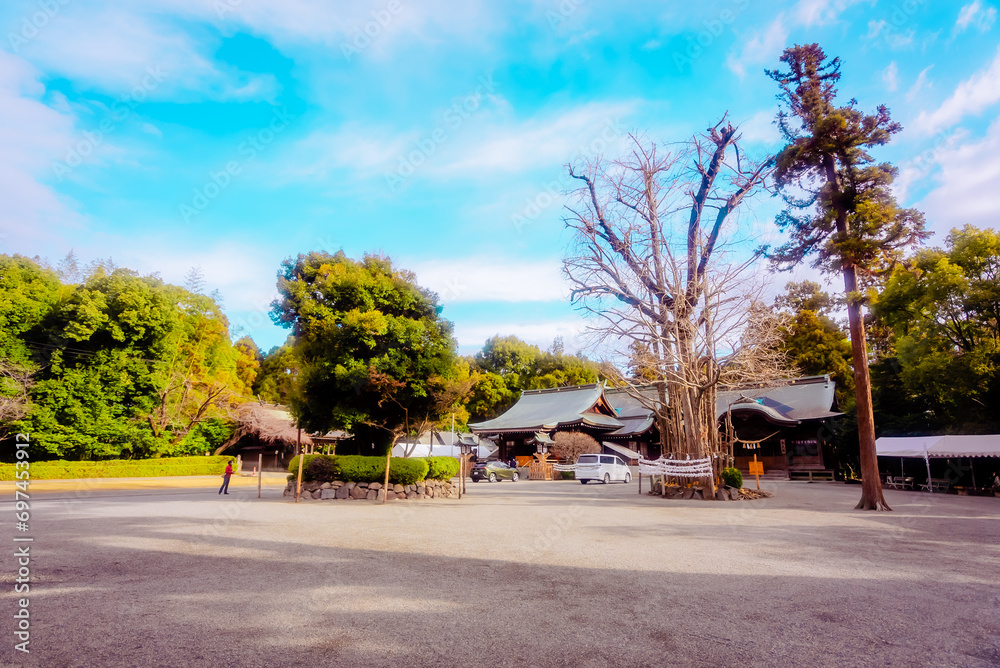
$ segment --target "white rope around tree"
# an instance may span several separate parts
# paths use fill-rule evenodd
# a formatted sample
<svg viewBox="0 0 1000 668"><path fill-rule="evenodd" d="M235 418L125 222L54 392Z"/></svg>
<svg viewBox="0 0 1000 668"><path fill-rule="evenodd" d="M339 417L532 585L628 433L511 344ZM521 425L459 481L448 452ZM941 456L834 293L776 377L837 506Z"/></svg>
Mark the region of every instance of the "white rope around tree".
<svg viewBox="0 0 1000 668"><path fill-rule="evenodd" d="M700 478L714 475L711 458L697 459L677 460L660 458L656 460L648 460L639 456L639 470L640 474L656 476L666 476L684 478Z"/></svg>
<svg viewBox="0 0 1000 668"><path fill-rule="evenodd" d="M576 468L575 464L566 465L562 464L552 464L552 470L562 472L571 471L575 472Z"/></svg>

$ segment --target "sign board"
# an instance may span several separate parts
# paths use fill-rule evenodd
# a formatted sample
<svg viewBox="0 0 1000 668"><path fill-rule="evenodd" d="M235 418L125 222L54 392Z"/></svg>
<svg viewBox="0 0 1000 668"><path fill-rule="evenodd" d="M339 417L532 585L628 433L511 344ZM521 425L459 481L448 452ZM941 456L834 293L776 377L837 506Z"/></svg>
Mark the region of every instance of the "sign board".
<svg viewBox="0 0 1000 668"><path fill-rule="evenodd" d="M756 461L748 462L749 466L749 475L763 475L764 471L763 462Z"/></svg>

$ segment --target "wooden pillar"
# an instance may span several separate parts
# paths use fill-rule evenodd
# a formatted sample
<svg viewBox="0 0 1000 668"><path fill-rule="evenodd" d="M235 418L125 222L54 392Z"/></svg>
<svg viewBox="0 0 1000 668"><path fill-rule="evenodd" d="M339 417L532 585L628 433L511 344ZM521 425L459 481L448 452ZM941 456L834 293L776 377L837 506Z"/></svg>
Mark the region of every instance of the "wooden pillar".
<svg viewBox="0 0 1000 668"><path fill-rule="evenodd" d="M305 458L301 448L301 427L299 427L297 434L297 448L299 451L299 460L296 491L295 498L295 503L297 503L301 493L304 458Z"/></svg>
<svg viewBox="0 0 1000 668"><path fill-rule="evenodd" d="M389 486L389 472L391 456L391 452L392 448L390 447L389 451L387 452L386 469L384 485L383 490L384 488L385 493L383 497L383 506L386 502L388 497Z"/></svg>

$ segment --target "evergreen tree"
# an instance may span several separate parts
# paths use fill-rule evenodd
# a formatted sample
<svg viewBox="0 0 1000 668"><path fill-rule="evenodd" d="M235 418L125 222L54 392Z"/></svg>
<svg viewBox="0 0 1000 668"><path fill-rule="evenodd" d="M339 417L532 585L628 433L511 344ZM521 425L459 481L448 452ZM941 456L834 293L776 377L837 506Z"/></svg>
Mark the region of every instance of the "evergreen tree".
<svg viewBox="0 0 1000 668"><path fill-rule="evenodd" d="M883 104L871 115L857 110L855 99L842 106L836 106L837 83L840 78L840 58L829 60L817 43L787 48L780 59L789 69L766 71L782 90L778 97L784 108L779 112L778 125L787 144L777 157L775 179L789 207L778 218L779 229L790 234L789 242L771 252L772 259L779 268L792 268L811 255L816 255L814 266L843 275L855 379L863 496L857 505L858 509L889 509L883 497L877 462L868 357L862 308L865 299L858 281L887 270L898 258L900 251L925 239L923 216L917 211L898 207L890 188L898 170L887 163L876 163L869 150L887 143L901 128Z"/></svg>

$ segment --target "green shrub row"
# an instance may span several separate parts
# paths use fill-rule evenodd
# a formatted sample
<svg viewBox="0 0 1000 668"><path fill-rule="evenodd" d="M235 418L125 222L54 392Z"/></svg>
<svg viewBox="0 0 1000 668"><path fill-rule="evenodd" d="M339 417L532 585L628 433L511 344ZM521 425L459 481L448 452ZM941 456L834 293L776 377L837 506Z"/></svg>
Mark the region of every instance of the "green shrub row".
<svg viewBox="0 0 1000 668"><path fill-rule="evenodd" d="M185 457L138 460L74 461L56 460L31 462L29 468L31 480L48 479L68 479L179 476L222 475L227 462L234 458L222 456L190 456ZM0 481L15 480L16 464L0 464Z"/></svg>
<svg viewBox="0 0 1000 668"><path fill-rule="evenodd" d="M326 482L336 480L342 480L346 482L382 482L385 478L385 458L376 456L346 455L305 455L303 466L303 480L309 482ZM406 458L392 457L390 465L390 484L413 484L426 478L447 480L458 474L459 465L458 460L450 457ZM298 455L290 461L288 469L293 479L298 473Z"/></svg>

